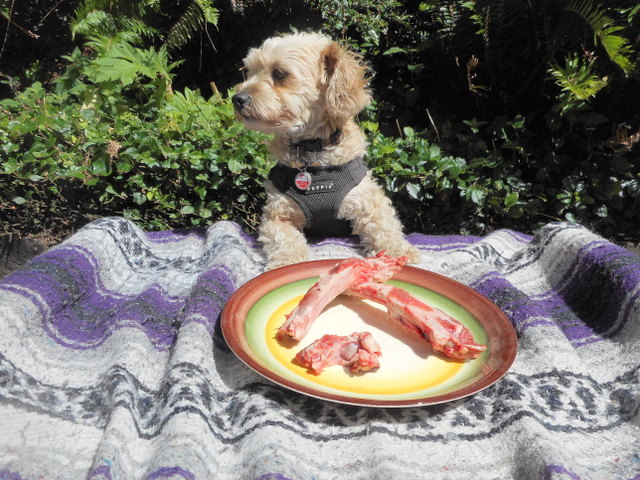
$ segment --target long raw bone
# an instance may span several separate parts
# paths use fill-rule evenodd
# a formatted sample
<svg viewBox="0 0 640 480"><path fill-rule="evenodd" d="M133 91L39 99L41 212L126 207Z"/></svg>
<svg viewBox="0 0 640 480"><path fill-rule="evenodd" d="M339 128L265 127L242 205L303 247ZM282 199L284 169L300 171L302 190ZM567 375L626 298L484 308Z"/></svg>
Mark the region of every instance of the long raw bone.
<svg viewBox="0 0 640 480"><path fill-rule="evenodd" d="M385 305L388 311L389 318L399 322L404 328L417 333L428 341L434 350L438 351L449 357L457 359L475 359L488 347L476 343L471 332L461 323L449 315L436 308L430 306L417 299L403 289L387 284L372 282L365 282L351 287L345 293L361 297Z"/></svg>
<svg viewBox="0 0 640 480"><path fill-rule="evenodd" d="M341 261L320 277L319 281L310 288L293 311L286 316L286 320L278 331L278 338L290 337L294 340L299 341L305 336L314 321L331 301L351 287L366 282L385 282L401 269L407 262L407 256L394 257L387 256L385 252L380 252L376 255L365 259L349 258Z"/></svg>

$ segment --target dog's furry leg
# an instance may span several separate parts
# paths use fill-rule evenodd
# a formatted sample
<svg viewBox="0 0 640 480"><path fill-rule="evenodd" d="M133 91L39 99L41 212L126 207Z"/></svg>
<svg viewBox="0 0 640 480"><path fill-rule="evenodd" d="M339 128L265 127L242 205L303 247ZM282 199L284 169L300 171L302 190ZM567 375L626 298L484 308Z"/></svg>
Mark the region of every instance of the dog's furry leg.
<svg viewBox="0 0 640 480"><path fill-rule="evenodd" d="M270 270L279 267L304 261L309 260L309 248L302 230L305 222L305 215L293 200L277 191L269 181L265 186L267 193L267 200L264 208L260 226L258 239L263 245L263 249L267 257L266 269Z"/></svg>
<svg viewBox="0 0 640 480"><path fill-rule="evenodd" d="M390 255L396 256L405 255L409 258L409 262L414 263L420 259L420 251L409 243L402 233L402 225L398 218L390 200L376 183L370 177L366 177L363 181L346 196L337 215L341 218L345 218L351 222L353 233L359 236L360 240L368 256L384 250Z"/></svg>

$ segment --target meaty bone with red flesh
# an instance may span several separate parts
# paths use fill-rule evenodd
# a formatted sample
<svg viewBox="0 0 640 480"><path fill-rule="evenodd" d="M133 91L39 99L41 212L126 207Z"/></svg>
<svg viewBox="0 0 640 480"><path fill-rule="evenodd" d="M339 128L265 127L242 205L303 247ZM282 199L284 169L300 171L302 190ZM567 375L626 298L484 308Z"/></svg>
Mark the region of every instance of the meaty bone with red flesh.
<svg viewBox="0 0 640 480"><path fill-rule="evenodd" d="M457 359L475 359L488 347L476 343L471 332L462 323L438 309L427 305L402 289L388 284L382 284L374 282L366 282L351 287L346 293L364 298L385 305L390 319L398 322L407 329L417 333L429 341L433 349L449 357Z"/></svg>
<svg viewBox="0 0 640 480"><path fill-rule="evenodd" d="M297 341L301 340L307 333L313 323L331 301L351 287L367 282L385 282L404 267L408 260L406 256L395 257L389 256L383 251L372 257L363 259L355 258L350 258L340 261L327 272L320 276L318 282L311 287L291 313L286 316L286 320L278 331L278 337L283 339L287 336Z"/></svg>
<svg viewBox="0 0 640 480"><path fill-rule="evenodd" d="M302 350L296 355L295 359L298 364L310 369L317 374L321 373L324 368L336 365L349 366L352 373L365 372L380 367L378 358L381 354L380 347L369 332L356 332L347 336L325 335Z"/></svg>

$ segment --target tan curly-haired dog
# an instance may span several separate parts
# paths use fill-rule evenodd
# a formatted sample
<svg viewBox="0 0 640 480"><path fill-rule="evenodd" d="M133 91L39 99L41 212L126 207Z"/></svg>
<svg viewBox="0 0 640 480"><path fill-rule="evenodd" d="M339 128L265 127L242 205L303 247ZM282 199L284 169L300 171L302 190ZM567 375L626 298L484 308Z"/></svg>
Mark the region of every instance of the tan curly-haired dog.
<svg viewBox="0 0 640 480"><path fill-rule="evenodd" d="M267 196L258 235L267 256L267 269L308 260L308 248L305 235L326 236L358 235L368 255L385 249L389 255L407 255L412 262L418 259L419 251L408 243L402 233L402 226L389 199L364 165L367 141L353 118L371 102L365 66L356 55L321 34L301 33L267 39L261 47L250 50L244 61L247 77L232 98L237 118L248 128L275 135L269 149L278 162L265 185Z"/></svg>

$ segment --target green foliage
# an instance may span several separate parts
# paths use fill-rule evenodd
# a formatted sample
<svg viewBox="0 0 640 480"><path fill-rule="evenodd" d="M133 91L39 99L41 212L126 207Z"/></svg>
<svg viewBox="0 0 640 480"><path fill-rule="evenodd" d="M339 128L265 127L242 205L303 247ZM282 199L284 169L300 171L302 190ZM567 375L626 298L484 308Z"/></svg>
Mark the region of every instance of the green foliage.
<svg viewBox="0 0 640 480"><path fill-rule="evenodd" d="M157 19L162 17L162 3L158 0L84 0L76 11L71 23L72 34L87 37L101 36L112 37L125 34L129 42L140 43L147 39L161 38L165 47L170 50L180 48L187 44L198 31L206 31L208 24L216 25L219 17L218 9L213 6L213 0L191 0L175 19L173 17L170 27L165 31L159 23Z"/></svg>
<svg viewBox="0 0 640 480"><path fill-rule="evenodd" d="M585 20L594 32L595 43L602 45L611 61L615 63L628 75L634 70L635 66L633 60L634 52L630 43L625 37L617 34L625 29L624 27L615 25L614 21L606 15L606 9L601 5L594 5L593 0L575 0L569 5L568 10L574 12ZM634 11L637 12L637 6Z"/></svg>
<svg viewBox="0 0 640 480"><path fill-rule="evenodd" d="M168 63L166 51L137 48L122 40L110 42L98 37L88 42L100 55L84 55L78 49L68 58L71 62L67 71L57 80L55 92L47 92L40 83L35 83L14 98L1 101L0 140L3 146L0 176L0 195L4 205L19 205L62 193L70 188L81 191L87 211L120 213L150 228L196 225L216 219L233 218L250 226L255 223L255 213L262 194L260 184L269 168L263 136L246 130L235 120L231 103L216 94L206 101L198 91L171 92L170 83L173 64Z"/></svg>
<svg viewBox="0 0 640 480"><path fill-rule="evenodd" d="M563 115L570 111L576 111L585 107L586 101L594 97L603 88L608 84L608 77L600 77L593 73L594 65L593 61L584 63L583 58L575 54L569 54L565 59L565 66L560 66L554 63L548 71L554 79L556 84L562 89L562 93L558 97L558 104L555 108Z"/></svg>
<svg viewBox="0 0 640 480"><path fill-rule="evenodd" d="M437 1L404 2L408 22L390 22L386 31L380 30L380 48L366 48L360 37L350 39L351 44L362 45L376 72L374 83L379 104L374 122L387 135L400 134L400 139L382 136L372 143L376 173L394 195L400 208L407 206L405 224L420 216L413 228L482 231L502 225L529 230L551 220L576 220L611 236L638 238L632 219L640 213L638 190L640 167L637 157L640 123L639 118L637 44L627 39L640 38L639 5L629 2L574 0L531 2L524 0L457 0ZM412 126L413 135L403 134L403 124ZM355 24L347 30L358 36Z"/></svg>
<svg viewBox="0 0 640 480"><path fill-rule="evenodd" d="M219 12L213 5L213 0L195 0L189 4L182 14L175 22L168 32L165 38L165 45L170 49L180 48L188 42L198 30L206 30L207 24L217 25L219 16Z"/></svg>
<svg viewBox="0 0 640 480"><path fill-rule="evenodd" d="M505 218L516 219L522 217L527 210L535 209L533 203L524 202L530 187L520 180L515 169L505 163L502 156L488 149L486 143L473 133L464 135L458 133L457 141L466 144L468 156L452 155L411 128L405 126L400 137L386 137L380 131L377 123L368 121L361 123L371 138L370 159L372 170L389 192L397 198L397 202L406 215L411 211L414 219L410 224L415 228L427 228L444 222L458 222L461 231L476 231L490 226L492 218ZM503 148L520 148L506 132L508 128L513 130L522 129L522 118L500 125L500 133L496 132L496 141L502 135ZM473 131L479 126L479 122L467 122Z"/></svg>
<svg viewBox="0 0 640 480"><path fill-rule="evenodd" d="M84 0L76 10L70 24L72 35L93 36L97 35L108 36L114 36L125 31L129 36L130 41L141 41L145 38L151 38L159 33L145 21L145 17L150 11L158 12L159 2L155 0L137 0L133 1L119 0Z"/></svg>
<svg viewBox="0 0 640 480"><path fill-rule="evenodd" d="M372 52L379 51L382 36L387 35L393 23L405 23L408 18L400 10L401 2L394 0L311 0L310 2L320 10L324 24L324 29L335 38L345 38L351 41L354 47Z"/></svg>

